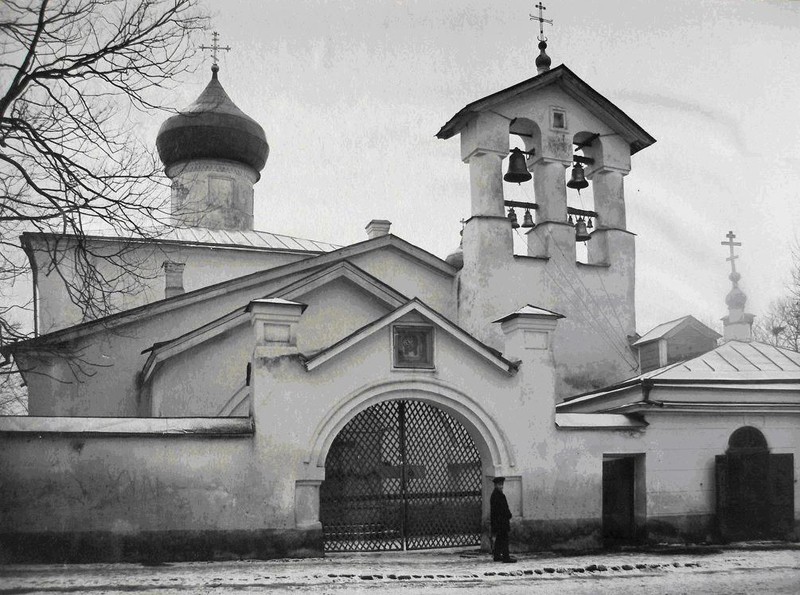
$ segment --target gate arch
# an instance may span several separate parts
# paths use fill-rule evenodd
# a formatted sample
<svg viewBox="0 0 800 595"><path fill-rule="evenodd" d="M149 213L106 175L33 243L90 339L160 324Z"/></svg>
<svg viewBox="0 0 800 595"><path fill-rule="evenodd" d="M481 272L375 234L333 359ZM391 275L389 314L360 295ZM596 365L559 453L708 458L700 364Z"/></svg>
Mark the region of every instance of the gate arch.
<svg viewBox="0 0 800 595"><path fill-rule="evenodd" d="M360 412L382 401L403 399L424 401L441 409L451 415L465 427L480 454L484 476L516 475L516 463L507 438L494 420L477 401L458 389L440 380L412 378L386 382L378 382L364 386L337 402L315 428L306 458L306 480L320 480L324 478L325 461L332 443L344 426Z"/></svg>
<svg viewBox="0 0 800 595"><path fill-rule="evenodd" d="M326 460L326 478L320 490L320 514L325 551L397 550L479 545L481 540L482 496L483 479L480 455L472 439L462 424L442 409L420 400L389 399L370 406L348 421L331 445Z"/></svg>

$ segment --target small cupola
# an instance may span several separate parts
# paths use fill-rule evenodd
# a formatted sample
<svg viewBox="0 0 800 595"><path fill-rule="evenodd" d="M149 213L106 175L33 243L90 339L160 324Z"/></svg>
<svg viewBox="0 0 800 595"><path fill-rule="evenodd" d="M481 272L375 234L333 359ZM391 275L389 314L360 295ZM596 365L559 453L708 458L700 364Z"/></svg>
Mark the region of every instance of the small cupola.
<svg viewBox="0 0 800 595"><path fill-rule="evenodd" d="M735 234L730 230L726 236L727 241L720 243L730 248L730 255L727 259L731 264L731 272L728 277L732 284L732 288L725 298L726 305L728 309L728 315L722 318L723 326L723 342L734 340L747 342L752 341L752 326L755 316L745 311L747 296L738 285L742 275L736 271L735 260L739 258L734 253L734 247L741 246L741 242L734 242Z"/></svg>

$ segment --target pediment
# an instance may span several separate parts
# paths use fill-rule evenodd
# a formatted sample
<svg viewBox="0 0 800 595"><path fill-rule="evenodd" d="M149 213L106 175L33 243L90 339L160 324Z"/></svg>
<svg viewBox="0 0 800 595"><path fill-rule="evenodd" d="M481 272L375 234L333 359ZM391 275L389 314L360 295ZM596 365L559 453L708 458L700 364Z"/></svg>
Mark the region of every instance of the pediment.
<svg viewBox="0 0 800 595"><path fill-rule="evenodd" d="M497 351L486 345L458 326L419 300L414 298L385 316L359 329L347 337L306 359L306 369L310 371L338 357L387 328L396 323L416 324L424 322L455 339L461 346L472 351L485 361L509 374L516 372L517 364L506 359Z"/></svg>
<svg viewBox="0 0 800 595"><path fill-rule="evenodd" d="M361 292L375 299L386 309L394 309L409 301L407 298L386 284L349 262L341 262L327 269L315 272L289 284L265 296L264 299L276 299L302 302L303 297L315 292L324 291L325 287L343 280L356 291ZM248 322L250 318L245 305L211 322L171 340L154 345L142 371L143 381L148 381L155 369L169 359L199 345L206 343L227 332Z"/></svg>
<svg viewBox="0 0 800 595"><path fill-rule="evenodd" d="M377 299L390 308L394 309L407 302L408 298L401 293L350 262L344 261L334 266L314 273L296 281L271 293L268 297L302 301L303 297L312 292L318 290L335 281L345 280Z"/></svg>

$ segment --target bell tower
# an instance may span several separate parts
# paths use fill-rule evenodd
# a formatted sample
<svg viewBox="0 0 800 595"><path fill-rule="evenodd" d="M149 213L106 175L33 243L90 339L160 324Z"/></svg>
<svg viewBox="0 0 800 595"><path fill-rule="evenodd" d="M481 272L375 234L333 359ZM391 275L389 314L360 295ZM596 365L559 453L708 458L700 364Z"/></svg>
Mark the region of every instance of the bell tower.
<svg viewBox="0 0 800 595"><path fill-rule="evenodd" d="M471 212L463 231L463 266L460 272L459 323L487 343L499 349L503 343L491 321L528 303L567 315L554 340L554 353L560 369L560 389L566 393L601 386L632 375L636 370L636 358L629 346L627 336L635 334L634 287L635 248L633 235L626 228L623 178L631 171L631 156L656 140L606 98L599 94L564 65L551 69L543 29L542 4L538 16L530 17L540 23L536 76L471 103L454 115L436 134L444 140L460 134L462 159L469 167ZM524 148L524 166L531 175L535 204L525 205L505 200L503 171L513 135ZM527 255L513 255L512 221L505 215L507 206L520 206L535 214L535 226L526 232ZM594 211L569 207L567 175L572 167L573 182L583 173L594 194ZM524 171L520 171L519 153L514 151L507 180L524 183ZM576 262L576 230L580 241L587 241L587 263Z"/></svg>

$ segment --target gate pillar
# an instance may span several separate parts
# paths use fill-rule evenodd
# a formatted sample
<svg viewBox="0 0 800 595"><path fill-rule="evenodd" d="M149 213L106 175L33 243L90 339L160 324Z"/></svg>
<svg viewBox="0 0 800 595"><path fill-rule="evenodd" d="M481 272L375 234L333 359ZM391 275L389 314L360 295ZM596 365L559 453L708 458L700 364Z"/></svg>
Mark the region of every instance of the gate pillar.
<svg viewBox="0 0 800 595"><path fill-rule="evenodd" d="M322 525L320 519L320 487L322 483L322 479L301 479L296 481L295 486L295 524L298 529L313 530L322 530Z"/></svg>

